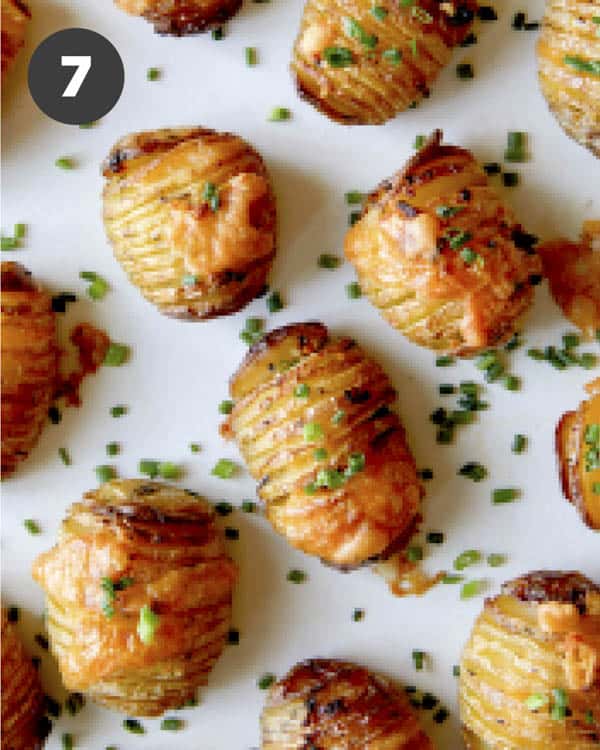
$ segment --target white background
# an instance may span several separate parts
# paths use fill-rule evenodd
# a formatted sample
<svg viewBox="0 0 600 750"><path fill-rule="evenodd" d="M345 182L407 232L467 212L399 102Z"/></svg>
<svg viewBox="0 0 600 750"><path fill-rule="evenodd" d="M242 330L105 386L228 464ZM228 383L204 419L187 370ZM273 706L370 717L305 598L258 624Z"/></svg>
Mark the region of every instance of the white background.
<svg viewBox="0 0 600 750"><path fill-rule="evenodd" d="M382 127L346 128L332 123L297 98L287 67L301 12L300 0L247 3L220 43L206 36L172 40L155 36L149 23L126 16L108 0L34 0L29 39L4 95L2 231L10 235L15 221L29 225L24 249L2 256L20 260L54 291L75 290L81 299L59 320L63 340L75 322L90 320L133 348L132 363L119 369L105 368L83 386L83 407L65 410L60 426L48 426L32 456L2 488L2 602L23 607L22 629L33 652L32 634L39 629L44 597L29 577L33 557L53 544L66 507L95 484L94 466L109 462L103 450L108 441L121 441L123 450L114 462L121 476L135 475L141 457L172 459L186 466L185 484L214 500L253 498L253 483L246 473L226 482L209 475L218 457L239 457L218 435L218 403L227 396L227 380L246 350L238 336L248 315L266 316L265 300L257 300L239 314L205 323L187 323L166 319L140 297L113 258L102 229L100 163L116 138L132 131L168 126L201 125L238 132L261 150L272 173L279 208L279 249L272 275L272 287L281 290L287 304L267 325L318 317L338 332L351 333L386 366L399 392L399 405L419 466L433 466L436 479L428 485L425 528L445 531L446 544L428 549L427 568L449 568L455 555L468 548L507 553L511 562L501 569L473 568L472 575L488 579L490 593L507 577L535 568L577 568L600 581L599 537L586 528L559 492L553 449L554 427L561 413L581 401L584 383L597 374L579 370L560 372L527 358L523 349L511 358L511 369L523 378L523 390L515 395L494 384L485 390L492 407L475 425L460 429L454 446L438 446L428 415L439 403L437 384L480 376L469 361L448 369L436 369L432 353L412 345L384 323L366 300L347 301L343 286L355 277L348 263L335 271L320 270L315 261L321 252L341 253L348 212L342 196L349 189L367 189L401 166L412 151L414 136L442 126L447 140L472 148L481 161L501 161L507 130L528 131L533 159L521 167L522 186L503 190L527 229L547 239L560 233L577 237L583 218L600 217L600 163L564 135L548 111L537 87L534 54L536 33L511 31L512 12L527 7L530 19L539 19L542 1L499 3L499 22L478 25L479 45L459 51L425 103ZM241 645L226 649L197 708L183 712L188 726L176 736L161 732L157 721L145 720L147 735L137 738L121 729L122 717L89 704L76 718L62 717L48 747L59 748L61 732L72 731L78 748L166 748L175 740L182 750L245 750L258 745L258 718L264 697L254 683L265 670L282 675L296 660L318 655L350 658L436 693L453 713L447 724L432 729L438 748L460 748L453 669L483 598L461 603L457 586L439 586L422 598L395 599L368 569L344 576L293 550L259 517L239 513L226 521L240 528L240 541L228 543L241 571L233 622L241 631ZM86 131L52 122L36 109L26 89L26 62L32 50L51 32L74 25L91 28L110 38L123 56L127 76L122 99L97 127ZM557 343L568 326L543 286L525 326L526 347ZM113 289L101 303L88 300L78 274L82 269L99 272ZM523 499L517 504L495 508L489 500L492 487L522 487ZM489 480L477 485L455 473L467 460L479 460L489 467ZM53 659L44 654L43 679L50 693L63 699ZM514 457L509 446L515 431L531 436L528 453ZM410 652L417 647L431 654L430 668L415 674ZM265 118L274 106L289 106L294 118L288 123L269 123ZM472 61L477 76L471 81L456 80L454 64ZM306 569L310 578L302 587L285 582L289 567ZM31 538L21 526L26 516L38 520L44 533ZM78 169L66 173L53 166L61 155L77 159ZM260 64L250 69L244 63L244 47L257 46ZM108 412L116 402L129 405L130 415L116 421ZM56 453L62 445L70 451L74 465L65 468ZM162 68L162 81L146 82L147 67ZM350 616L354 607L366 609L366 620L355 624ZM201 442L201 454L189 454L189 441Z"/></svg>

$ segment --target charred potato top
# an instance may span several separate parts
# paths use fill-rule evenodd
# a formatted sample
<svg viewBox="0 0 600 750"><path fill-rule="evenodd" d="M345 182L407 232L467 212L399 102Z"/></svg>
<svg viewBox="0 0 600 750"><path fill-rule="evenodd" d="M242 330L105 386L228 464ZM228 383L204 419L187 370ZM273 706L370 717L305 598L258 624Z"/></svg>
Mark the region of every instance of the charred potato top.
<svg viewBox="0 0 600 750"><path fill-rule="evenodd" d="M545 243L539 247L539 253L542 260L545 275L548 279L552 295L566 316L588 337L593 337L600 328L600 220L584 222L581 242L570 242L564 239Z"/></svg>
<svg viewBox="0 0 600 750"><path fill-rule="evenodd" d="M266 168L259 154L238 136L200 128L182 129L143 132L125 137L114 146L105 164L104 215L105 227L117 258L134 284L163 314L188 319L204 319L237 311L263 291L275 249L275 201Z"/></svg>
<svg viewBox="0 0 600 750"><path fill-rule="evenodd" d="M1 464L2 478L12 473L19 462L25 459L35 444L45 422L56 388L58 357L55 316L50 294L32 280L30 272L16 262L1 262L1 377L2 381L1 426L2 459Z"/></svg>
<svg viewBox="0 0 600 750"><path fill-rule="evenodd" d="M450 59L453 46L463 40L469 33L477 4L474 0L464 0L458 3L441 3L436 0L422 0L418 3L377 2L378 11L374 13L372 2L365 0L352 0L344 3L333 0L307 0L298 37L294 46L292 68L300 94L333 120L348 124L381 124L429 95L429 87Z"/></svg>
<svg viewBox="0 0 600 750"><path fill-rule="evenodd" d="M369 197L360 219L346 234L345 255L356 268L362 288L388 321L416 343L435 349L461 354L470 354L499 343L510 335L517 319L529 306L533 297L533 286L541 281L541 263L534 249L537 239L523 230L510 209L488 183L487 176L468 150L441 144L442 133L437 130L426 144L408 163L405 168L381 184Z"/></svg>
<svg viewBox="0 0 600 750"><path fill-rule="evenodd" d="M504 584L499 596L486 600L484 610L477 620L463 654L460 667L459 694L460 711L468 750L588 750L597 749L600 727L600 587L577 572L536 571Z"/></svg>
<svg viewBox="0 0 600 750"><path fill-rule="evenodd" d="M224 550L223 536L215 524L215 513L208 503L193 493L159 483L139 480L113 480L86 494L82 501L73 505L63 523L56 547L38 557L33 566L33 577L47 593L47 623L52 651L57 659L66 688L87 693L102 704L130 715L152 716L180 706L193 697L198 686L204 684L225 643L230 622L232 595L237 569Z"/></svg>
<svg viewBox="0 0 600 750"><path fill-rule="evenodd" d="M20 0L1 0L1 71L3 80L6 72L12 64L23 45L27 26L31 16L29 9L25 3Z"/></svg>
<svg viewBox="0 0 600 750"><path fill-rule="evenodd" d="M1 746L2 750L40 750L50 726L44 716L44 697L38 673L22 644L14 624L9 621L6 610L2 610L1 639Z"/></svg>
<svg viewBox="0 0 600 750"><path fill-rule="evenodd" d="M261 718L261 750L305 750L312 748L326 750L428 750L433 750L433 745L420 726L415 712L409 703L404 691L389 680L354 664L330 659L311 659L298 664L281 680L271 688Z"/></svg>
<svg viewBox="0 0 600 750"><path fill-rule="evenodd" d="M584 521L589 527L600 531L600 378L592 385L592 397L581 404L576 411L567 412L559 423L556 436L556 445L564 494L579 511Z"/></svg>
<svg viewBox="0 0 600 750"><path fill-rule="evenodd" d="M384 371L349 338L331 338L326 327L319 323L292 324L271 332L252 349L230 382L230 392L235 404L224 431L234 436L255 479L270 522L291 544L336 566L355 566L402 546L416 525L422 491L400 419L391 409L396 393Z"/></svg>
<svg viewBox="0 0 600 750"><path fill-rule="evenodd" d="M539 80L542 92L551 110L567 134L600 158L600 40L596 19L599 11L597 0L547 0L542 32L537 47Z"/></svg>
<svg viewBox="0 0 600 750"><path fill-rule="evenodd" d="M227 21L238 11L242 4L242 0L115 0L116 4L123 10L129 14L143 17L154 25L154 29L157 34L164 35L182 36L203 32Z"/></svg>

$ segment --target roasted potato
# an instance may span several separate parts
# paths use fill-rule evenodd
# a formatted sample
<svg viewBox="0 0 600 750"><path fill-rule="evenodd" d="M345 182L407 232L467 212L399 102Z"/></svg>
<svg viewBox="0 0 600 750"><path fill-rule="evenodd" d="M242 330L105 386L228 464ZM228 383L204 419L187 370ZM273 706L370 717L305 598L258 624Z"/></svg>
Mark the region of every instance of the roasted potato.
<svg viewBox="0 0 600 750"><path fill-rule="evenodd" d="M115 0L117 6L131 15L141 16L153 24L155 32L162 35L182 36L200 33L224 23L237 13L242 4L242 0Z"/></svg>
<svg viewBox="0 0 600 750"><path fill-rule="evenodd" d="M200 128L182 129L140 132L121 139L113 148L105 164L104 215L106 230L117 258L134 284L163 314L186 319L203 319L235 312L263 292L275 249L275 202L266 168L259 154L239 137Z"/></svg>
<svg viewBox="0 0 600 750"><path fill-rule="evenodd" d="M56 547L38 557L33 566L33 577L47 593L47 620L51 649L57 659L66 689L86 693L106 706L134 716L153 716L180 706L194 697L197 687L204 684L225 643L229 628L236 567L224 550L223 536L216 526L214 509L196 494L159 483L140 480L113 480L85 494L82 501L73 505L63 523Z"/></svg>
<svg viewBox="0 0 600 750"><path fill-rule="evenodd" d="M597 748L600 729L600 587L579 573L537 571L504 584L500 595L487 600L483 611L477 620L462 656L459 683L459 706L467 750L585 750Z"/></svg>
<svg viewBox="0 0 600 750"><path fill-rule="evenodd" d="M548 279L552 295L564 314L572 322L588 337L593 337L600 328L600 220L584 222L581 242L572 242L563 239L542 244L539 249L545 275Z"/></svg>
<svg viewBox="0 0 600 750"><path fill-rule="evenodd" d="M541 34L537 45L538 75L541 89L550 109L566 133L600 158L600 39L596 19L599 11L597 0L546 0L546 10Z"/></svg>
<svg viewBox="0 0 600 750"><path fill-rule="evenodd" d="M229 385L235 405L224 427L224 434L234 436L259 489L270 522L292 545L333 565L350 568L385 555L402 546L416 526L422 490L399 417L390 409L396 394L385 372L349 338L333 339L321 323L299 323L274 330L253 346Z"/></svg>
<svg viewBox="0 0 600 750"><path fill-rule="evenodd" d="M422 0L418 3L378 2L376 12L371 2L356 0L343 4L336 4L327 0L307 0L299 34L294 47L292 69L299 94L333 120L348 124L381 124L429 95L429 87L450 59L453 46L462 41L470 31L477 4L474 0L465 0L459 3L441 3L437 0Z"/></svg>
<svg viewBox="0 0 600 750"><path fill-rule="evenodd" d="M535 251L536 238L526 233L488 181L487 176L469 151L453 146L441 145L442 131L435 131L426 144L401 171L382 183L369 197L359 221L348 231L345 242L346 257L356 268L362 288L386 319L416 344L463 355L471 354L501 342L513 332L516 320L529 306L533 297L533 286L541 281L541 262Z"/></svg>
<svg viewBox="0 0 600 750"><path fill-rule="evenodd" d="M556 434L556 445L563 491L566 497L578 510L586 524L591 528L600 531L600 378L590 386L591 398L583 402L577 410L568 412L560 420Z"/></svg>
<svg viewBox="0 0 600 750"><path fill-rule="evenodd" d="M1 372L2 386L1 409L1 472L3 478L13 472L19 462L26 458L34 446L45 423L57 384L58 352L55 317L50 294L32 280L30 272L16 262L1 262Z"/></svg>
<svg viewBox="0 0 600 750"><path fill-rule="evenodd" d="M46 737L49 725L44 715L45 705L44 696L37 671L22 644L14 624L9 621L6 610L2 610L1 641L1 686L2 690L1 715L1 750L40 750Z"/></svg>
<svg viewBox="0 0 600 750"><path fill-rule="evenodd" d="M23 47L27 26L31 16L29 9L25 3L20 0L1 0L1 70L2 78L4 79L5 74L11 66L21 48Z"/></svg>
<svg viewBox="0 0 600 750"><path fill-rule="evenodd" d="M341 750L433 750L433 745L421 728L415 712L411 706L404 691L389 680L354 664L330 659L311 659L295 665L286 676L271 687L261 718L262 750L304 750L310 748Z"/></svg>

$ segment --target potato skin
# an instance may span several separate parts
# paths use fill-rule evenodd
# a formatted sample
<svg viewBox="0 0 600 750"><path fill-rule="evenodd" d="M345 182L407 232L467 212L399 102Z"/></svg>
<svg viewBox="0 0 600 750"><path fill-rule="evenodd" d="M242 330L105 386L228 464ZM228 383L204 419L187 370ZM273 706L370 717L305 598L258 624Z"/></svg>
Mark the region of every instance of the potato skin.
<svg viewBox="0 0 600 750"><path fill-rule="evenodd" d="M586 455L593 447L586 442L586 431L593 425L600 425L600 378L596 383L596 393L588 400L583 402L576 411L567 412L560 420L556 433L556 448L563 491L565 496L578 510L583 520L590 528L600 531L600 495L594 492L594 485L600 482L600 469L588 469Z"/></svg>
<svg viewBox="0 0 600 750"><path fill-rule="evenodd" d="M573 323L589 338L593 338L600 327L600 220L591 220L584 223L580 243L561 239L542 244L539 249L545 275L548 279L552 296L567 318Z"/></svg>
<svg viewBox="0 0 600 750"><path fill-rule="evenodd" d="M513 332L516 320L531 304L534 285L541 281L541 264L534 248L537 239L526 233L488 181L487 176L469 151L453 146L441 145L442 131L435 131L424 147L392 178L383 182L369 197L360 219L346 234L345 255L355 267L363 290L389 323L419 345L467 356L502 342ZM475 253L475 260L463 258L465 248Z"/></svg>
<svg viewBox="0 0 600 750"><path fill-rule="evenodd" d="M242 0L115 0L116 4L123 10L131 15L141 16L153 24L155 32L160 35L182 36L200 33L215 27L225 22L235 15L242 5Z"/></svg>
<svg viewBox="0 0 600 750"><path fill-rule="evenodd" d="M433 745L420 727L416 714L410 705L404 691L389 680L351 663L328 659L311 659L295 665L286 676L271 688L261 718L262 750L304 750L315 747L324 750L352 749L363 750L433 750Z"/></svg>
<svg viewBox="0 0 600 750"><path fill-rule="evenodd" d="M385 372L349 338L333 339L321 323L296 323L273 331L251 349L229 386L235 404L223 431L236 439L252 476L258 480L258 493L266 505L266 514L275 529L296 547L333 565L350 568L389 554L398 546L403 546L417 523L422 490L399 417L389 409L395 399L395 392ZM311 422L323 432L313 440L307 440L303 429ZM310 389L306 398L294 395L299 384ZM365 464L354 472L349 468L357 456ZM319 473L333 472L324 485ZM314 456L317 448L326 450L325 458Z"/></svg>
<svg viewBox="0 0 600 750"><path fill-rule="evenodd" d="M263 292L275 250L276 220L275 201L266 168L259 154L238 136L201 128L182 128L143 132L127 136L116 143L104 165L104 215L105 227L116 257L134 284L163 314L184 319L205 319L237 311ZM213 211L202 197L207 183L212 183L219 190L219 206Z"/></svg>
<svg viewBox="0 0 600 750"><path fill-rule="evenodd" d="M600 696L600 587L578 572L535 571L503 585L500 595L486 600L484 610L477 620L462 656L459 683L459 704L466 746L470 750L589 750L597 747L600 728L598 713ZM550 717L554 689L565 690L571 714L563 719ZM535 711L526 706L526 700L535 693L547 698L546 706ZM585 717L592 712L591 722Z"/></svg>
<svg viewBox="0 0 600 750"><path fill-rule="evenodd" d="M14 623L9 622L6 612L3 608L1 631L1 679L2 696L1 709L1 750L40 750L44 743L47 731L44 715L45 705L43 692L38 673L23 646Z"/></svg>
<svg viewBox="0 0 600 750"><path fill-rule="evenodd" d="M420 0L418 6L384 1L376 3L388 12L381 21L372 14L372 2L365 0L350 0L344 3L327 0L307 0L293 54L292 70L300 95L333 120L346 124L381 124L430 94L429 87L450 59L453 46L462 41L470 31L477 4L474 0L465 0L452 6L432 0ZM329 62L327 50L342 49L353 58L351 64L337 67ZM360 34L350 35L348 23L356 23L366 36L366 45ZM397 50L402 59L389 59L390 50Z"/></svg>
<svg viewBox="0 0 600 750"><path fill-rule="evenodd" d="M600 39L597 34L598 25L592 21L598 14L597 0L547 0L542 30L537 46L538 74L541 89L550 109L565 132L600 158L600 72L593 73L579 70L571 64L567 64L566 58L577 58L584 62L595 62L600 60Z"/></svg>
<svg viewBox="0 0 600 750"><path fill-rule="evenodd" d="M1 473L3 478L11 474L19 462L26 458L34 446L47 419L48 409L52 402L56 386L58 361L58 348L56 338L56 323L50 295L32 280L30 272L16 262L1 262L1 357L2 391L1 420L2 442Z"/></svg>
<svg viewBox="0 0 600 750"><path fill-rule="evenodd" d="M2 79L4 79L5 74L12 65L18 53L24 44L25 35L28 23L31 17L29 9L25 3L20 0L1 0L1 69Z"/></svg>
<svg viewBox="0 0 600 750"><path fill-rule="evenodd" d="M160 483L140 480L114 480L84 495L82 502L74 504L63 522L57 546L34 561L33 577L46 591L50 643L67 689L87 693L105 706L136 716L154 716L180 706L195 695L197 687L204 684L224 645L230 624L232 592L237 575L236 567L224 550L223 534L216 528L213 508L196 494ZM143 643L137 632L140 609L148 604L160 620L151 643ZM103 580L117 581L132 579L128 586L114 594L113 614L107 613Z"/></svg>

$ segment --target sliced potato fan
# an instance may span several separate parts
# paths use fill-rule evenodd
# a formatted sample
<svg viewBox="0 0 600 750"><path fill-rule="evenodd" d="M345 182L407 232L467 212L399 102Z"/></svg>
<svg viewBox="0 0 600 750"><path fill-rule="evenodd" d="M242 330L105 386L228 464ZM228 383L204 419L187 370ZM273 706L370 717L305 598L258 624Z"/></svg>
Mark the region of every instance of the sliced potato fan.
<svg viewBox="0 0 600 750"><path fill-rule="evenodd" d="M51 650L57 658L66 689L87 693L106 706L134 716L153 716L181 706L194 697L197 688L205 683L224 646L230 624L232 592L237 576L236 567L225 552L222 532L214 525L215 513L208 503L193 493L159 483L136 480L113 480L86 494L82 501L73 505L63 523L57 545L34 562L33 576L47 594L47 621Z"/></svg>
<svg viewBox="0 0 600 750"><path fill-rule="evenodd" d="M115 0L116 4L123 10L132 15L140 16L153 24L155 32L162 35L182 36L199 33L222 24L236 14L242 4L242 0Z"/></svg>

